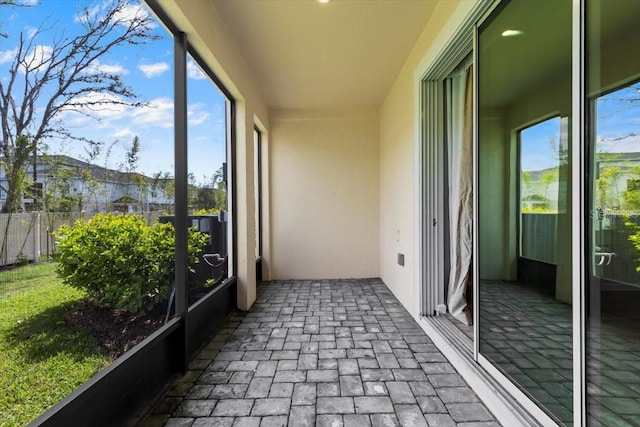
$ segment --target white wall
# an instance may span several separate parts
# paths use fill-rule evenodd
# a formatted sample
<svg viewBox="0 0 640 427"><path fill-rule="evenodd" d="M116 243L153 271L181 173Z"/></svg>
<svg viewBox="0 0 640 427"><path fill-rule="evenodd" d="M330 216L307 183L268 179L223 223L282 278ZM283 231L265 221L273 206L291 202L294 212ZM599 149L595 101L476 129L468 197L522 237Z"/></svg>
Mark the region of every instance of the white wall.
<svg viewBox="0 0 640 427"><path fill-rule="evenodd" d="M484 142L479 151L479 216L480 228L479 251L480 275L481 279L516 280L516 271L515 198L515 144L512 144L510 133L505 127L503 113L500 109L496 109L492 111L483 111L480 123L480 140Z"/></svg>
<svg viewBox="0 0 640 427"><path fill-rule="evenodd" d="M271 112L270 164L271 234L273 255L271 274L277 279L314 279L379 277L379 181L378 177L379 155L378 117L376 111L339 111L333 112L309 111Z"/></svg>
<svg viewBox="0 0 640 427"><path fill-rule="evenodd" d="M416 176L414 152L415 131L419 118L416 108L416 97L420 96L415 87L414 76L416 68L437 40L438 36L458 5L460 1L447 1L439 3L434 13L420 36L380 109L380 274L382 279L406 308L412 313L418 296L416 292L416 255L414 246L416 230L415 225L415 190ZM405 257L405 267L397 265L397 253L403 253Z"/></svg>

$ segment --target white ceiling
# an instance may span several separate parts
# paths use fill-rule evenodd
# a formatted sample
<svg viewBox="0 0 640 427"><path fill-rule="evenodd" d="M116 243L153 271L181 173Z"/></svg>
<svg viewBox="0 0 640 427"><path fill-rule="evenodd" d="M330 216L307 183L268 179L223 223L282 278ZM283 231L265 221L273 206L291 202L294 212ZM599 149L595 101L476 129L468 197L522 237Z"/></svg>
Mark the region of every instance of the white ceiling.
<svg viewBox="0 0 640 427"><path fill-rule="evenodd" d="M327 4L321 4L314 0L212 0L258 84L270 108L279 109L332 109L377 108L383 101L439 0L333 0Z"/></svg>

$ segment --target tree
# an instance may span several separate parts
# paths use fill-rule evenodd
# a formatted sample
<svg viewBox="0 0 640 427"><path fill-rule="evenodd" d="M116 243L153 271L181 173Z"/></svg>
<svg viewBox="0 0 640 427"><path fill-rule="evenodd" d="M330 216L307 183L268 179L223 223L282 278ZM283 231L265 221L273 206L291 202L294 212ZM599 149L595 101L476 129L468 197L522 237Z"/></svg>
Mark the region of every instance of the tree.
<svg viewBox="0 0 640 427"><path fill-rule="evenodd" d="M196 184L194 178L192 182L192 192L191 207L196 211L210 213L218 213L227 209L226 204L226 185L224 181L224 166L221 166L208 180L205 176L205 183L200 185Z"/></svg>
<svg viewBox="0 0 640 427"><path fill-rule="evenodd" d="M27 7L31 5L28 3L16 3L15 0L0 0L0 7L5 6L12 6ZM0 22L0 37L7 38L9 37L7 33L1 31L3 22L1 20Z"/></svg>
<svg viewBox="0 0 640 427"><path fill-rule="evenodd" d="M629 168L629 173L632 178L627 180L627 186L625 191L623 195L624 204L624 208L629 211L640 212L640 166L633 166Z"/></svg>
<svg viewBox="0 0 640 427"><path fill-rule="evenodd" d="M214 174L212 178L214 183L215 191L216 208L219 210L227 210L227 191L225 177L225 165L223 164Z"/></svg>
<svg viewBox="0 0 640 427"><path fill-rule="evenodd" d="M620 209L620 196L618 188L618 181L621 175L621 168L618 166L607 166L601 166L598 172L598 177L595 181L595 185L597 192L597 197L598 207L601 209Z"/></svg>
<svg viewBox="0 0 640 427"><path fill-rule="evenodd" d="M47 27L45 22L28 34L20 33L17 38L14 57L0 82L0 124L2 131L0 146L1 166L9 179L6 200L2 208L3 213L20 211L20 199L23 185L18 170L24 170L29 159L47 138L55 137L82 142L96 142L74 134L63 125L62 116L65 112L76 112L93 118L92 112L117 106L137 107L145 105L132 90L122 80L119 74L97 66L100 59L119 46L146 44L158 38L152 31L153 25L151 18L143 9L131 5L128 0L112 0L104 7L84 8L76 18L83 30L78 35L68 36L62 28L47 44L39 44L44 35L56 29L56 24ZM0 7L8 7L0 2Z"/></svg>
<svg viewBox="0 0 640 427"><path fill-rule="evenodd" d="M550 199L549 190L552 184L558 182L559 176L559 168L554 168L543 172L541 176L541 182L544 187L544 196L546 199Z"/></svg>
<svg viewBox="0 0 640 427"><path fill-rule="evenodd" d="M160 197L162 198L160 205L155 208L162 207L165 214L173 214L172 203L166 204L165 201L174 198L175 186L175 181L170 172L166 172L158 171L152 175L152 179L150 188L151 194L153 198Z"/></svg>
<svg viewBox="0 0 640 427"><path fill-rule="evenodd" d="M141 147L140 141L138 136L134 136L131 146L124 155L126 156L125 163L120 167L123 172L121 184L124 186L124 200L128 200L130 202L136 202L140 204L141 211L144 211L144 203L147 184L146 177L138 173L137 174L137 169ZM135 193L131 191L135 189Z"/></svg>

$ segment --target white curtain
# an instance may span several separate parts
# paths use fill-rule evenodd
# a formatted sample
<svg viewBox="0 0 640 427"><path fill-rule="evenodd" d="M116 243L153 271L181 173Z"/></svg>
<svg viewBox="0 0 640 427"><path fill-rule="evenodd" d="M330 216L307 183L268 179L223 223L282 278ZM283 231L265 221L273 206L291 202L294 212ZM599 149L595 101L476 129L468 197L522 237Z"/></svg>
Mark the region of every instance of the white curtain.
<svg viewBox="0 0 640 427"><path fill-rule="evenodd" d="M472 142L472 69L470 67L457 72L451 79L448 110L448 138L447 142L448 154L450 253L450 273L447 300L449 312L458 320L468 325L472 325L472 300L467 301L467 295L471 295L472 235L472 208L473 204L472 185L473 171Z"/></svg>

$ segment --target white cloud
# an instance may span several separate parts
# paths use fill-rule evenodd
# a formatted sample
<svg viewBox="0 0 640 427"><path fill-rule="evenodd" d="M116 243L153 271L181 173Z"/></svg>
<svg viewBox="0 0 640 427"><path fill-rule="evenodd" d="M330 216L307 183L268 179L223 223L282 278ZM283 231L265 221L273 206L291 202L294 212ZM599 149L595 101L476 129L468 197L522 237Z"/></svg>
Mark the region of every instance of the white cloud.
<svg viewBox="0 0 640 427"><path fill-rule="evenodd" d="M91 8L87 7L80 11L74 18L74 22L79 23L84 23L94 18L108 7L109 2L104 2L95 5Z"/></svg>
<svg viewBox="0 0 640 427"><path fill-rule="evenodd" d="M174 120L174 105L173 100L166 98L158 98L149 102L149 105L135 109L131 115L133 119L133 123L139 125L144 125L155 126L163 128L172 128Z"/></svg>
<svg viewBox="0 0 640 427"><path fill-rule="evenodd" d="M32 38L37 34L39 30L35 27L27 26L25 29L27 33L28 38Z"/></svg>
<svg viewBox="0 0 640 427"><path fill-rule="evenodd" d="M14 60L17 53L17 48L12 50L0 51L0 64L10 62Z"/></svg>
<svg viewBox="0 0 640 427"><path fill-rule="evenodd" d="M203 103L196 103L198 104L193 104L189 106L187 114L187 120L189 125L194 126L200 125L205 123L208 119L210 117L210 113L203 109L207 106Z"/></svg>
<svg viewBox="0 0 640 427"><path fill-rule="evenodd" d="M138 66L137 68L144 73L147 78L152 78L160 75L169 69L169 64L162 62L151 64L143 64Z"/></svg>
<svg viewBox="0 0 640 427"><path fill-rule="evenodd" d="M77 114L71 114L74 112L70 111L64 115L62 119L66 127L70 128L85 127L89 126L90 118L83 115Z"/></svg>
<svg viewBox="0 0 640 427"><path fill-rule="evenodd" d="M196 80L202 80L207 78L206 76L199 67L196 63L191 60L188 60L187 65L187 77Z"/></svg>
<svg viewBox="0 0 640 427"><path fill-rule="evenodd" d="M119 22L123 25L127 25L136 20L148 19L149 15L145 7L140 4L129 4L113 16L113 21ZM149 21L149 25L152 29L156 26L151 19Z"/></svg>
<svg viewBox="0 0 640 427"><path fill-rule="evenodd" d="M608 139L604 139L601 135L598 139L599 141L598 148L600 152L619 153L623 153L640 152L640 135L634 134L629 134L628 136L614 140Z"/></svg>
<svg viewBox="0 0 640 427"><path fill-rule="evenodd" d="M72 106L65 108L66 111L75 111L99 119L113 119L122 117L129 107L125 104L123 99L112 94L96 92L92 92L85 95L74 99Z"/></svg>
<svg viewBox="0 0 640 427"><path fill-rule="evenodd" d="M131 129L127 128L123 128L123 129L116 131L113 136L117 138L121 138L135 135L133 131Z"/></svg>
<svg viewBox="0 0 640 427"><path fill-rule="evenodd" d="M42 45L37 45L26 55L21 63L21 68L23 72L27 69L31 71L37 70L42 66L51 61L53 52L52 46Z"/></svg>
<svg viewBox="0 0 640 427"><path fill-rule="evenodd" d="M121 25L129 25L132 21L146 19L150 17L145 7L139 4L128 4L122 8L119 12L114 14L112 18L112 22L117 22ZM115 6L115 2L108 0L101 2L90 8L87 8L74 17L74 22L79 23L83 23L95 19L98 15L103 14L111 8ZM148 22L150 28L155 28L156 26L155 22L150 19Z"/></svg>
<svg viewBox="0 0 640 427"><path fill-rule="evenodd" d="M211 115L207 112L189 112L188 115L188 123L195 126L200 125L205 123L210 116Z"/></svg>
<svg viewBox="0 0 640 427"><path fill-rule="evenodd" d="M129 74L129 70L128 70L119 64L101 64L98 60L94 60L87 68L87 73L97 73L118 74L125 75Z"/></svg>

